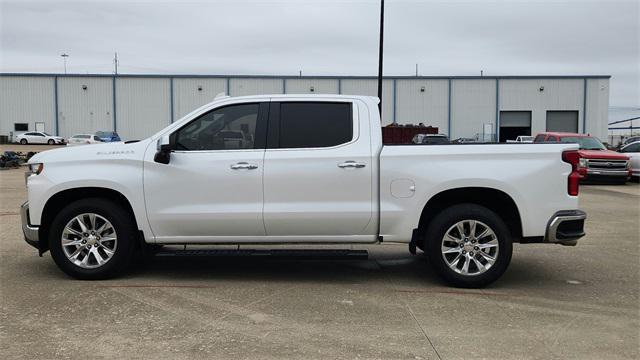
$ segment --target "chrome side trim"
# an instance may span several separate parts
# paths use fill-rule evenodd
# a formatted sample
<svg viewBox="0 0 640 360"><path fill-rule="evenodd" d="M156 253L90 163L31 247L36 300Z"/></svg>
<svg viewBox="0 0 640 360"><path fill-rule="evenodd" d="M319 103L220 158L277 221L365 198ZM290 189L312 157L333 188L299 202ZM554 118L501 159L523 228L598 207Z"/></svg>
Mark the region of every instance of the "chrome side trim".
<svg viewBox="0 0 640 360"><path fill-rule="evenodd" d="M39 227L30 225L29 220L29 210L28 201L21 205L20 213L21 215L22 229L24 236L26 242L30 245L38 248L39 238Z"/></svg>

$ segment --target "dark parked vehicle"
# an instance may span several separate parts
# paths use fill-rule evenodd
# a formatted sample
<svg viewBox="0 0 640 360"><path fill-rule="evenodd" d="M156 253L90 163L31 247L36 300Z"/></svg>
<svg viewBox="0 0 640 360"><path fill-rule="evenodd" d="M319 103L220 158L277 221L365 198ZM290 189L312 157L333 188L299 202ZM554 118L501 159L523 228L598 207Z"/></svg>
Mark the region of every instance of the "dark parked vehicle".
<svg viewBox="0 0 640 360"><path fill-rule="evenodd" d="M453 140L450 142L456 144L475 143L479 143L477 142L479 141L473 138L458 138Z"/></svg>
<svg viewBox="0 0 640 360"><path fill-rule="evenodd" d="M113 131L99 131L94 134L102 141L105 142L117 142L122 141L117 132Z"/></svg>
<svg viewBox="0 0 640 360"><path fill-rule="evenodd" d="M447 136L445 135L431 135L429 134L422 138L422 144L431 145L450 144L450 142Z"/></svg>

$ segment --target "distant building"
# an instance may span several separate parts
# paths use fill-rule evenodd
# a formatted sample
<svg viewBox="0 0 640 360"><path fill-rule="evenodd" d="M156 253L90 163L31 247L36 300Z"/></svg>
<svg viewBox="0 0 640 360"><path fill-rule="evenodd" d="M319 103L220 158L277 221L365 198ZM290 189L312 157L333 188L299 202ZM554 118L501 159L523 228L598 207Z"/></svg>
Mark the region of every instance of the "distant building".
<svg viewBox="0 0 640 360"><path fill-rule="evenodd" d="M375 77L357 77L177 75L90 75L36 74L0 74L0 135L26 131L43 130L49 133L67 137L77 133L90 133L99 130L116 130L124 140L145 138L200 106L213 100L219 92L235 96L258 94L334 94L377 95L377 83ZM472 77L468 76L434 77L385 77L383 85L383 126L393 122L432 125L451 138L479 138L505 140L544 131L566 131L588 133L606 139L609 101L609 76L586 75L582 76L496 76Z"/></svg>

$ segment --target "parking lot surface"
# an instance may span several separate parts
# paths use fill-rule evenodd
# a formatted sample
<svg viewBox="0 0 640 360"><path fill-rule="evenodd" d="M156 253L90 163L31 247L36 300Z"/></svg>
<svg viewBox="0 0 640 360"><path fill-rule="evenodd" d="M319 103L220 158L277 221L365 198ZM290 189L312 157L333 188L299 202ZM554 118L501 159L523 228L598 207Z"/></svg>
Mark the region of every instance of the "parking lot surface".
<svg viewBox="0 0 640 360"><path fill-rule="evenodd" d="M395 359L528 358L631 359L640 357L640 187L637 183L620 186L582 186L580 207L588 213L587 234L575 248L543 244L515 245L512 263L504 277L488 288L477 290L454 289L443 284L430 269L422 256L410 256L406 245L391 244L357 247L370 250L369 260L347 261L308 261L230 258L205 260L181 259L155 259L139 264L122 278L106 281L78 281L69 278L56 268L48 253L41 258L22 239L18 209L26 197L22 170L0 170L0 359L65 358L151 358L155 359L242 358L383 358Z"/></svg>

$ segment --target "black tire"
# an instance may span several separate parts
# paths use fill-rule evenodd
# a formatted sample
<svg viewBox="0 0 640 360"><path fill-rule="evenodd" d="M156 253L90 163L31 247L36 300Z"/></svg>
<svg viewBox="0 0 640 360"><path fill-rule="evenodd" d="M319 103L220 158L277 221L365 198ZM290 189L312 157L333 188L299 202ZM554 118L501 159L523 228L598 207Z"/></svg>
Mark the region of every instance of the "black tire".
<svg viewBox="0 0 640 360"><path fill-rule="evenodd" d="M48 145L54 145L55 143L56 142L52 139L51 139L49 140L48 141Z"/></svg>
<svg viewBox="0 0 640 360"><path fill-rule="evenodd" d="M68 275L77 279L88 280L95 280L111 278L118 275L128 268L136 249L137 229L128 211L118 204L103 198L88 198L73 202L61 210L54 219L50 227L49 238L50 251L53 259L60 269ZM67 223L76 216L84 213L94 213L108 220L113 226L117 235L117 245L111 258L101 266L89 269L81 267L71 262L64 253L62 246L62 232Z"/></svg>
<svg viewBox="0 0 640 360"><path fill-rule="evenodd" d="M431 221L426 232L426 254L431 265L438 274L452 286L466 288L478 288L483 287L497 280L506 270L511 260L512 254L512 243L510 231L503 220L495 213L489 209L475 204L467 203L452 206L444 210ZM442 251L443 239L449 229L457 223L464 220L474 220L486 224L495 234L498 245L496 259L493 265L485 272L474 275L463 275L450 268L445 261ZM458 264L463 264L458 269L463 266L466 259L462 258ZM478 270L480 269L475 265L468 265ZM477 259L480 259L480 254L475 254ZM449 258L452 263L457 262Z"/></svg>
<svg viewBox="0 0 640 360"><path fill-rule="evenodd" d="M20 142L20 144L25 145L29 142L25 139L21 139Z"/></svg>

